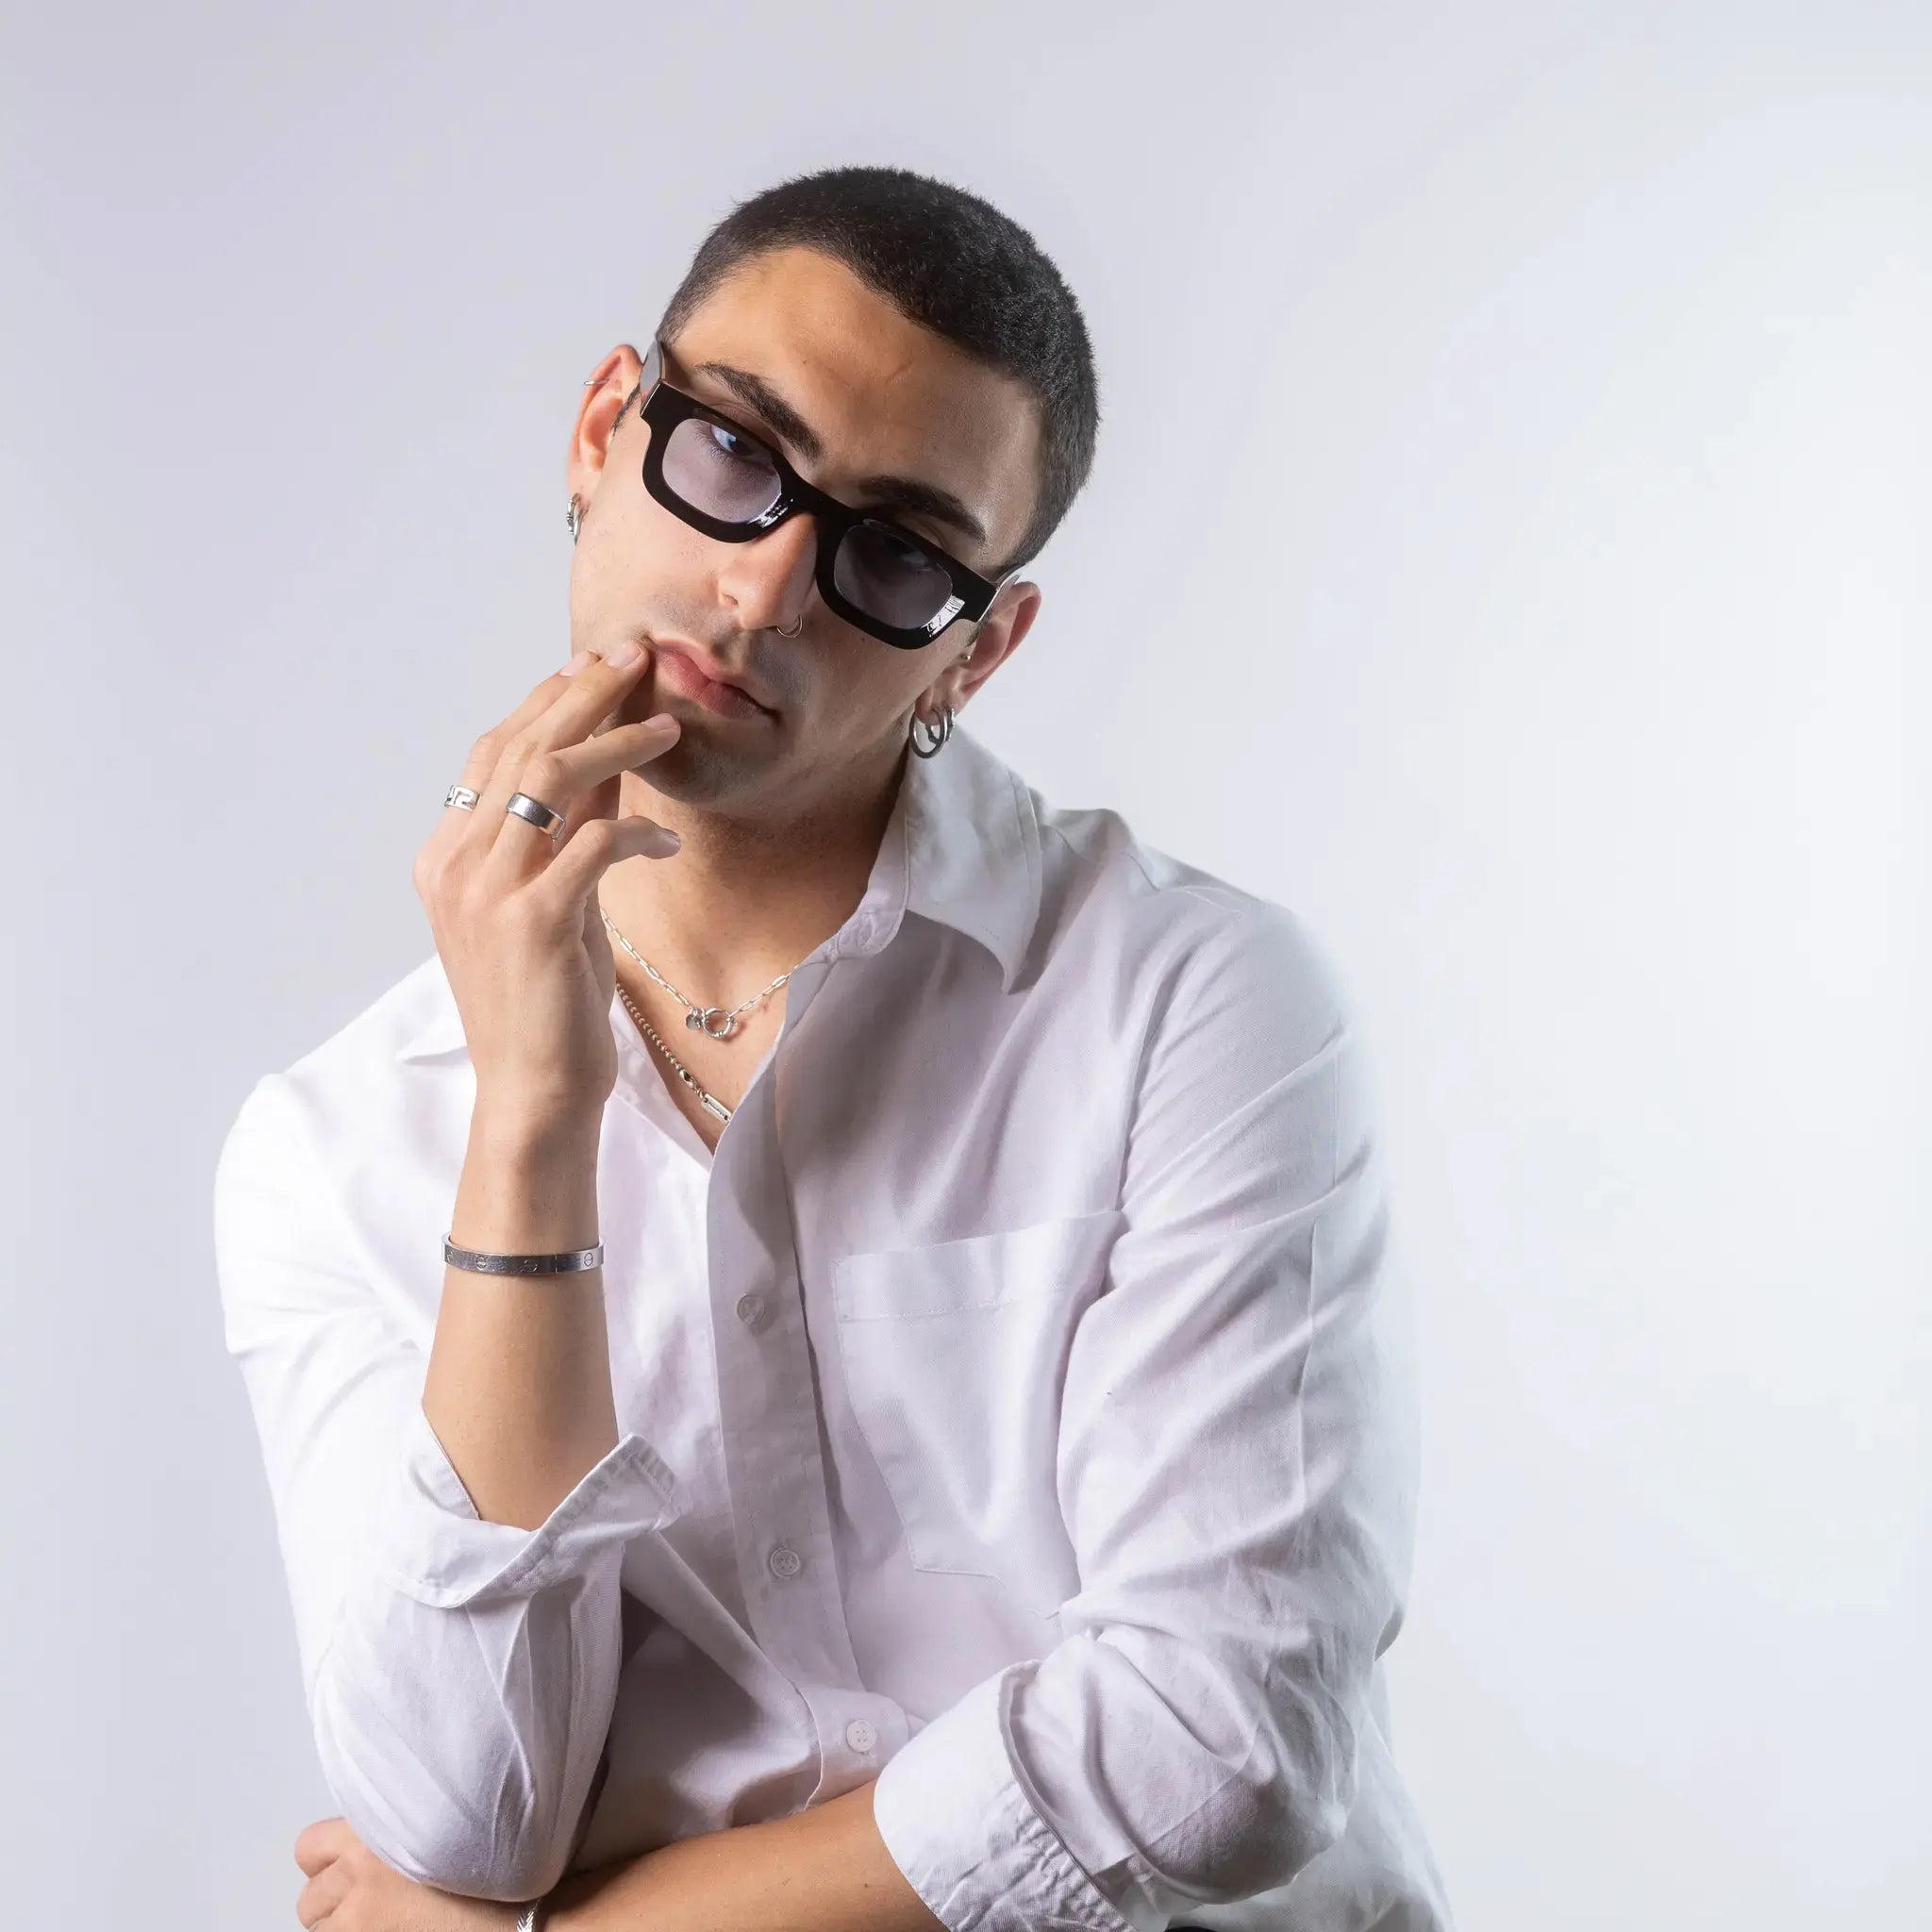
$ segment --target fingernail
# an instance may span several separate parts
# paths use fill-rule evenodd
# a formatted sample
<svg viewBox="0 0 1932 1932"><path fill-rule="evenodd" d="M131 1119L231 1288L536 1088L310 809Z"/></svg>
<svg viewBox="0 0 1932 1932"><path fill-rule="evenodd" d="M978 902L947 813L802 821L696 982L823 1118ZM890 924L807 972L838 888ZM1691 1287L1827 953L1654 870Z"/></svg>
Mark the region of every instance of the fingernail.
<svg viewBox="0 0 1932 1932"><path fill-rule="evenodd" d="M641 647L633 639L622 639L606 655L606 662L616 668L627 668L636 663L642 655Z"/></svg>
<svg viewBox="0 0 1932 1932"><path fill-rule="evenodd" d="M580 650L570 659L560 667L561 675L572 675L585 668L593 660L594 654L588 650Z"/></svg>

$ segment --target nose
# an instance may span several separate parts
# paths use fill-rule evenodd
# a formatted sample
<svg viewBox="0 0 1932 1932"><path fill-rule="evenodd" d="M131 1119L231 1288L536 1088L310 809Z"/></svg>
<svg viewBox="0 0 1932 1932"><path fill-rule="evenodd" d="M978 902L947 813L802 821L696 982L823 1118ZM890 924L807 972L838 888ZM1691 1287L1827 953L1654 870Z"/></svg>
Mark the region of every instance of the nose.
<svg viewBox="0 0 1932 1932"><path fill-rule="evenodd" d="M732 547L717 576L720 595L731 608L741 629L791 629L800 622L810 594L816 567L818 528L813 516L801 510L758 538Z"/></svg>

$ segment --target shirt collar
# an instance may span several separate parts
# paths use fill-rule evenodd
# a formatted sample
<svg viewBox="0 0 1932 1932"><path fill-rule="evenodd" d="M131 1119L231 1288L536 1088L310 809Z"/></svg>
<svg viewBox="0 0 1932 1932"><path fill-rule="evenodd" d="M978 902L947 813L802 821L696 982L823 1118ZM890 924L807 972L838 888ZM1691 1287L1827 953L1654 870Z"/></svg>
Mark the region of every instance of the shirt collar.
<svg viewBox="0 0 1932 1932"><path fill-rule="evenodd" d="M875 953L889 943L908 911L950 926L986 946L1000 965L1002 991L1011 991L1038 921L1042 887L1038 800L1018 774L956 719L949 741L931 759L905 753L903 779L861 902L832 945L831 958ZM397 1053L406 1061L464 1047L460 1019L438 955L432 954L411 976L418 1012Z"/></svg>

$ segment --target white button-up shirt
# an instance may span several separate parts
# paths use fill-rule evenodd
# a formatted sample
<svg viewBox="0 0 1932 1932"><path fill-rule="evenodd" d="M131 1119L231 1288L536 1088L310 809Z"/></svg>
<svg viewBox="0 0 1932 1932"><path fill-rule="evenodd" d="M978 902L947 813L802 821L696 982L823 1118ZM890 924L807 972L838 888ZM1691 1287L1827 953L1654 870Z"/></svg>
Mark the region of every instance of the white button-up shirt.
<svg viewBox="0 0 1932 1932"><path fill-rule="evenodd" d="M846 923L790 974L783 1024L712 1153L671 1100L653 1050L613 999L619 1066L597 1156L605 1303L620 1441L534 1531L481 1520L420 1407L475 1088L457 1006L434 953L327 1041L249 1092L222 1149L214 1188L220 1296L263 1449L314 1738L341 1812L374 1852L418 1881L492 1899L536 1896L566 1873L814 1805L875 1777L874 1815L889 1854L953 1932L1203 1927L1428 1932L1453 1924L1430 1850L1393 1761L1382 1657L1404 1619L1419 1462L1409 1333L1365 1040L1328 959L1297 916L1140 843L1116 812L1054 808L962 726L934 759L910 757L864 896Z"/></svg>

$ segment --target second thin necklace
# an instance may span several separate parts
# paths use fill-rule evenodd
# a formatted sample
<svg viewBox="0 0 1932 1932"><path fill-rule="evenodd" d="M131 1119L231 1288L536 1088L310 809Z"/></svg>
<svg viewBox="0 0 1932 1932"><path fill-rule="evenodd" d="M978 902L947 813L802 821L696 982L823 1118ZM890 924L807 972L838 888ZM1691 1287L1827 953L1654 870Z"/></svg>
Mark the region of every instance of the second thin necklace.
<svg viewBox="0 0 1932 1932"><path fill-rule="evenodd" d="M687 1008L686 1026L719 1041L732 1037L739 1028L738 1015L787 982L789 972L779 974L770 985L728 1011L716 1007L699 1008L654 969L631 944L600 906L600 916L609 935L634 958L652 980L663 987ZM728 1122L733 1110L702 1086L658 1035L620 982L616 991L634 1021L664 1056L683 1082L694 1092L704 1109L722 1122Z"/></svg>

